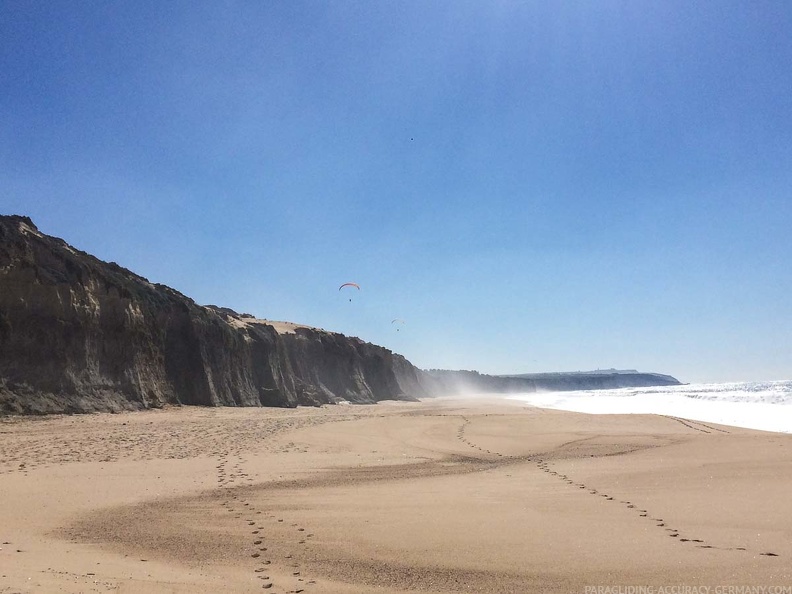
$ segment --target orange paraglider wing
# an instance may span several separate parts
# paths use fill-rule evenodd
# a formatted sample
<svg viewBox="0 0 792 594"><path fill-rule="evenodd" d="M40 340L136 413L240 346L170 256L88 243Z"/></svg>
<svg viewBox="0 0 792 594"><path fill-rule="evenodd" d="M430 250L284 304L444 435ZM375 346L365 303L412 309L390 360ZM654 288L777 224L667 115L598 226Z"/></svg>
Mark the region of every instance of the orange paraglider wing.
<svg viewBox="0 0 792 594"><path fill-rule="evenodd" d="M339 291L345 287L350 286L350 287L354 287L360 290L360 286L356 283L350 282L348 282L343 284L339 287Z"/></svg>

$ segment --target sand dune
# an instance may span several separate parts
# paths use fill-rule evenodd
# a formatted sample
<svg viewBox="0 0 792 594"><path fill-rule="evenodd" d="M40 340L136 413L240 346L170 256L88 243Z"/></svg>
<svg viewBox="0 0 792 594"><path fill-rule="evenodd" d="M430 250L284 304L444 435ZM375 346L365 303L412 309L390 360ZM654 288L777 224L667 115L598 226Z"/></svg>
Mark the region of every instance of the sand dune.
<svg viewBox="0 0 792 594"><path fill-rule="evenodd" d="M792 437L659 416L595 416L532 408L514 401L439 399L427 402L293 409L220 409L180 408L116 415L2 419L0 423L0 592L383 592L584 592L587 585L791 585L792 573Z"/></svg>

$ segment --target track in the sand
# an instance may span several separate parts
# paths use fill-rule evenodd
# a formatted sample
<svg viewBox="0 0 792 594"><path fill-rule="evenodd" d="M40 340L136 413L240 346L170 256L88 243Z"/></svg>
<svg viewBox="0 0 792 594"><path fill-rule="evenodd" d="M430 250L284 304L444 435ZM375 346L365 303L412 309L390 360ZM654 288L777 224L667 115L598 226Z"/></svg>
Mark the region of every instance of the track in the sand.
<svg viewBox="0 0 792 594"><path fill-rule="evenodd" d="M663 519L652 514L647 509L642 509L629 500L617 500L612 496L582 482L576 481L566 474L554 471L549 462L543 459L540 455L528 457L542 471L585 493L603 498L623 506L632 513L636 513L639 518L652 522L668 536L676 539L681 543L690 543L698 548L705 549L737 551L748 551L748 547L727 547L711 544L702 539L683 534L679 529L668 526ZM677 422L692 430L708 434L713 432L730 433L727 430L715 427L696 421L667 416L665 417ZM457 432L457 438L464 443L482 453L503 457L501 453L481 447L469 439L466 435L466 428L471 422L469 418L461 416L463 422ZM777 553L765 551L757 554L761 556L778 557Z"/></svg>

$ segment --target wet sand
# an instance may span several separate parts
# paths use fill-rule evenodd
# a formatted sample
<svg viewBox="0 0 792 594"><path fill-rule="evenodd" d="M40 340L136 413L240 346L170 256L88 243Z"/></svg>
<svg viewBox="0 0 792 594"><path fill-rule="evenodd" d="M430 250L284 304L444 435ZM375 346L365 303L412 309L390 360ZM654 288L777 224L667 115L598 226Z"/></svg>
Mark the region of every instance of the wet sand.
<svg viewBox="0 0 792 594"><path fill-rule="evenodd" d="M528 407L516 401L489 399L439 399L425 402L295 409L227 409L175 408L137 413L0 419L0 592L278 592L334 593L469 592L584 592L592 586L649 586L792 585L792 437L661 416L588 415Z"/></svg>

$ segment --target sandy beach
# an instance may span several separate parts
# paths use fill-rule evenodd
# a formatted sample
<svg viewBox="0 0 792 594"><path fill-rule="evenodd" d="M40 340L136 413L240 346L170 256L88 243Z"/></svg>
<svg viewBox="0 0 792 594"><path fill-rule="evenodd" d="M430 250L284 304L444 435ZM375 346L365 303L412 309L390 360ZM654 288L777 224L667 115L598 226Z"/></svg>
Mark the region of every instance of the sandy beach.
<svg viewBox="0 0 792 594"><path fill-rule="evenodd" d="M173 408L136 413L0 419L0 593L57 592L288 592L325 593L488 592L593 592L592 587L629 586L792 586L792 437L662 416L642 415L589 415L533 408L516 401L480 398L297 409L245 408Z"/></svg>

